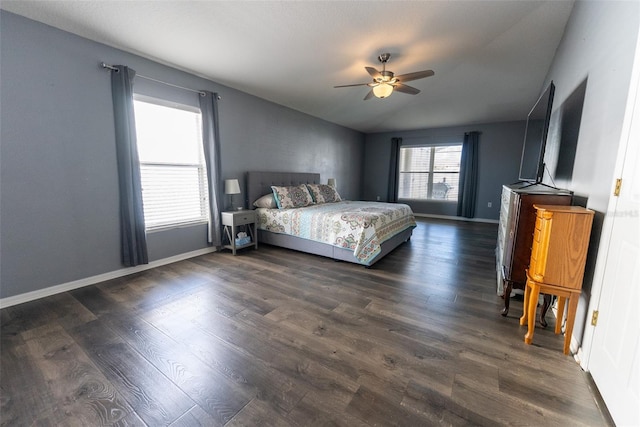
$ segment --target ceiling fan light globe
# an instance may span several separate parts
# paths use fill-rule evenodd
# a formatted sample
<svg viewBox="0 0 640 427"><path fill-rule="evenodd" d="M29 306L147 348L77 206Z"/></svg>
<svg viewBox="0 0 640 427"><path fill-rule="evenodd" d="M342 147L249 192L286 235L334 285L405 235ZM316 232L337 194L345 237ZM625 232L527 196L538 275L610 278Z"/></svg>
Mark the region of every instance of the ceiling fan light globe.
<svg viewBox="0 0 640 427"><path fill-rule="evenodd" d="M393 86L389 84L383 83L380 84L372 88L374 96L378 98L385 98L389 96L393 93Z"/></svg>

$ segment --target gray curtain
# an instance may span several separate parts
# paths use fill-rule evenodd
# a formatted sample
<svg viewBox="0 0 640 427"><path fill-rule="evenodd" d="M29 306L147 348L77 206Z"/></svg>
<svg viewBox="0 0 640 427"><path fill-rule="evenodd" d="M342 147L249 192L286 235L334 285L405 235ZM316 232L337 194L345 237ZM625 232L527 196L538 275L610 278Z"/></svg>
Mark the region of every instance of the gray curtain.
<svg viewBox="0 0 640 427"><path fill-rule="evenodd" d="M208 243L212 246L221 246L221 229L220 208L222 204L221 175L220 143L218 121L218 111L217 102L218 94L204 91L204 95L200 95L200 105L202 117L204 153L207 171L209 206L209 210Z"/></svg>
<svg viewBox="0 0 640 427"><path fill-rule="evenodd" d="M478 150L479 132L474 131L465 134L463 144L461 157L460 174L459 189L457 211L457 216L461 216L471 218L475 217L475 210L477 191L478 159Z"/></svg>
<svg viewBox="0 0 640 427"><path fill-rule="evenodd" d="M398 163L400 146L402 145L402 138L391 138L391 147L390 162L389 175L388 192L387 201L393 203L397 202L398 198L397 192L398 190Z"/></svg>
<svg viewBox="0 0 640 427"><path fill-rule="evenodd" d="M111 79L115 129L117 162L119 181L121 240L122 263L126 266L134 266L148 263L148 259L141 184L133 102L133 79L135 75L135 71L125 66L116 65L117 70L111 70Z"/></svg>

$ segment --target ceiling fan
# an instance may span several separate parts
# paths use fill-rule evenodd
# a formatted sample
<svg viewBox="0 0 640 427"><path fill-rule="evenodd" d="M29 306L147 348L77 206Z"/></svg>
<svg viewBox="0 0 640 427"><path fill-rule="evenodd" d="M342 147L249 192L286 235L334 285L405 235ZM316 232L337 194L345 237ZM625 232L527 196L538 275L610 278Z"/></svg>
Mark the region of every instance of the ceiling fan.
<svg viewBox="0 0 640 427"><path fill-rule="evenodd" d="M372 67L364 67L374 80L369 83L365 83L346 85L334 86L334 88L361 86L369 86L371 89L363 99L368 100L374 96L380 98L386 98L396 91L413 95L420 93L420 90L404 84L404 82L425 78L435 74L433 70L426 70L395 76L393 72L386 70L386 64L390 57L390 53L384 53L378 56L378 60L382 63L382 71L380 72Z"/></svg>

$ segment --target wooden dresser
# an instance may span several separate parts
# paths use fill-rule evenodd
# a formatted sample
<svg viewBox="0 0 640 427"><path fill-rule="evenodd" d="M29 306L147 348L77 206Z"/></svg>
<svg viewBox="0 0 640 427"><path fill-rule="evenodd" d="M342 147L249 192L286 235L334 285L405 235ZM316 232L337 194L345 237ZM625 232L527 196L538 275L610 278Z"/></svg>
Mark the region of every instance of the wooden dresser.
<svg viewBox="0 0 640 427"><path fill-rule="evenodd" d="M512 185L503 186L501 201L500 219L496 254L497 282L498 294L504 296L504 308L501 315L506 316L509 310L509 299L512 288L525 289L526 275L525 271L529 265L536 214L533 204L560 205L570 205L572 200L572 191L556 189L540 184L532 184L520 183ZM546 310L541 311L541 317L544 325L544 314Z"/></svg>
<svg viewBox="0 0 640 427"><path fill-rule="evenodd" d="M564 353L568 355L570 342L579 296L581 291L594 211L579 206L534 205L536 212L536 218L529 270L528 268L523 313L519 324L528 324L528 331L524 338L527 345L532 342L535 325L535 315L539 292L558 296L558 316L555 332L560 333L566 299L569 298L564 346Z"/></svg>

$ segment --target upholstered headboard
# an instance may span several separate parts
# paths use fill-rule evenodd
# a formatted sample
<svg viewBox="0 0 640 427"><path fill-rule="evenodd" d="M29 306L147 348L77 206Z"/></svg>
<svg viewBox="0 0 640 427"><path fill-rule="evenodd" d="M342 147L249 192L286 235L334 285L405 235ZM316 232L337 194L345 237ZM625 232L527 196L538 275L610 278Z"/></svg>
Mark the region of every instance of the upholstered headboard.
<svg viewBox="0 0 640 427"><path fill-rule="evenodd" d="M246 178L247 188L247 205L248 209L254 209L253 202L263 195L271 193L271 185L282 186L292 186L302 184L320 184L320 174L316 173L279 172L247 172Z"/></svg>

